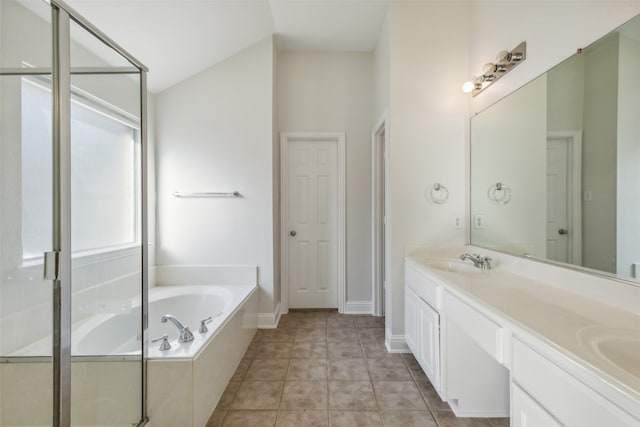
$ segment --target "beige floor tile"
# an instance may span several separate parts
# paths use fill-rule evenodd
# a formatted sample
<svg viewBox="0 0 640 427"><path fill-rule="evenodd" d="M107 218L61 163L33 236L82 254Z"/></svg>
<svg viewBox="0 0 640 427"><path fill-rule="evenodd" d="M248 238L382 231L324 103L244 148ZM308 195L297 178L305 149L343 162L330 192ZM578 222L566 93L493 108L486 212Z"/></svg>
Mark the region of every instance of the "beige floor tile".
<svg viewBox="0 0 640 427"><path fill-rule="evenodd" d="M294 329L298 327L298 319L291 317L287 315L282 315L278 323L278 329Z"/></svg>
<svg viewBox="0 0 640 427"><path fill-rule="evenodd" d="M318 342L294 342L291 353L291 358L327 358L327 343L324 341L320 341Z"/></svg>
<svg viewBox="0 0 640 427"><path fill-rule="evenodd" d="M223 420L227 413L227 410L216 408L209 419L205 427L221 427L222 425Z"/></svg>
<svg viewBox="0 0 640 427"><path fill-rule="evenodd" d="M231 409L249 410L272 409L277 409L279 405L284 385L284 381L244 381L241 384L231 405Z"/></svg>
<svg viewBox="0 0 640 427"><path fill-rule="evenodd" d="M260 358L263 359L289 358L291 354L293 343L289 342L266 342L261 344L255 356L256 359Z"/></svg>
<svg viewBox="0 0 640 427"><path fill-rule="evenodd" d="M413 381L373 381L373 385L378 404L381 409L398 410L428 410L427 406Z"/></svg>
<svg viewBox="0 0 640 427"><path fill-rule="evenodd" d="M385 338L385 333L384 328L358 328L357 330L359 338L362 343L383 343Z"/></svg>
<svg viewBox="0 0 640 427"><path fill-rule="evenodd" d="M447 411L433 411L434 418L435 418L439 427L492 427L488 419L482 418L457 418L453 412Z"/></svg>
<svg viewBox="0 0 640 427"><path fill-rule="evenodd" d="M295 342L319 342L326 341L326 326L311 328L303 327L297 327L295 337Z"/></svg>
<svg viewBox="0 0 640 427"><path fill-rule="evenodd" d="M382 416L385 427L438 427L430 411L426 410L427 411L383 411Z"/></svg>
<svg viewBox="0 0 640 427"><path fill-rule="evenodd" d="M329 407L332 409L357 410L376 410L377 406L372 386L370 381L329 381Z"/></svg>
<svg viewBox="0 0 640 427"><path fill-rule="evenodd" d="M358 317L354 318L355 325L359 328L384 328L384 317L379 317L370 316L368 317Z"/></svg>
<svg viewBox="0 0 640 427"><path fill-rule="evenodd" d="M295 329L289 329L280 328L276 329L267 329L263 330L262 341L260 342L293 342L294 338L296 332Z"/></svg>
<svg viewBox="0 0 640 427"><path fill-rule="evenodd" d="M260 347L261 343L259 339L255 338L254 337L254 341L252 341L245 352L244 357L245 358L254 358L258 351Z"/></svg>
<svg viewBox="0 0 640 427"><path fill-rule="evenodd" d="M355 328L355 324L353 318L343 317L327 317L327 329L338 329L351 328Z"/></svg>
<svg viewBox="0 0 640 427"><path fill-rule="evenodd" d="M332 342L328 342L328 356L330 359L339 358L363 358L362 348L359 344L355 343L348 343L342 342L338 343Z"/></svg>
<svg viewBox="0 0 640 427"><path fill-rule="evenodd" d="M326 317L305 317L297 319L298 328L309 328L326 327Z"/></svg>
<svg viewBox="0 0 640 427"><path fill-rule="evenodd" d="M507 418L490 418L488 419L492 427L509 427L510 425L510 418L506 417Z"/></svg>
<svg viewBox="0 0 640 427"><path fill-rule="evenodd" d="M280 405L281 410L327 410L327 381L285 381L282 399Z"/></svg>
<svg viewBox="0 0 640 427"><path fill-rule="evenodd" d="M284 380L286 375L289 361L288 359L254 359L249 367L245 376L245 380Z"/></svg>
<svg viewBox="0 0 640 427"><path fill-rule="evenodd" d="M329 417L327 411L279 411L275 427L329 427Z"/></svg>
<svg viewBox="0 0 640 427"><path fill-rule="evenodd" d="M385 358L383 359L367 359L367 366L372 380L412 380L412 377L401 358Z"/></svg>
<svg viewBox="0 0 640 427"><path fill-rule="evenodd" d="M401 357L415 381L429 381L427 377L417 361L413 356L409 357L402 355Z"/></svg>
<svg viewBox="0 0 640 427"><path fill-rule="evenodd" d="M239 381L243 380L247 370L252 360L253 359L243 358L240 362L234 374L231 379L231 381Z"/></svg>
<svg viewBox="0 0 640 427"><path fill-rule="evenodd" d="M222 426L225 427L274 427L277 415L277 411L229 411L224 419Z"/></svg>
<svg viewBox="0 0 640 427"><path fill-rule="evenodd" d="M379 413L374 411L330 411L330 427L383 427L383 422Z"/></svg>
<svg viewBox="0 0 640 427"><path fill-rule="evenodd" d="M230 381L227 386L220 399L218 403L217 408L224 409L228 409L233 401L235 397L237 391L241 383L240 381Z"/></svg>
<svg viewBox="0 0 640 427"><path fill-rule="evenodd" d="M362 345L364 352L366 358L400 358L400 355L397 353L389 353L386 348L384 342L376 343L365 342Z"/></svg>
<svg viewBox="0 0 640 427"><path fill-rule="evenodd" d="M328 373L329 380L369 380L370 378L368 370L362 358L358 358L354 359L333 359L329 360Z"/></svg>
<svg viewBox="0 0 640 427"><path fill-rule="evenodd" d="M416 384L421 394L429 407L433 411L445 411L452 412L448 404L448 403L442 401L430 382L426 381L416 381Z"/></svg>
<svg viewBox="0 0 640 427"><path fill-rule="evenodd" d="M289 367L285 378L289 381L294 380L327 380L327 359L290 359L289 363Z"/></svg>
<svg viewBox="0 0 640 427"><path fill-rule="evenodd" d="M359 338L357 332L355 328L351 328L335 329L327 328L327 341L332 342L359 343Z"/></svg>

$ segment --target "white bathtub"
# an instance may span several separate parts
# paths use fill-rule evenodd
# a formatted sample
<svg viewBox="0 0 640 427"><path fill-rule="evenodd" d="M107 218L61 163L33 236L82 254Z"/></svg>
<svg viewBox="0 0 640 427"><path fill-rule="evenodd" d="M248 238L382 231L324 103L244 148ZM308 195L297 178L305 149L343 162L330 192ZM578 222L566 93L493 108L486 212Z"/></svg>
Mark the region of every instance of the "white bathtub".
<svg viewBox="0 0 640 427"><path fill-rule="evenodd" d="M159 351L160 341L148 346L147 379L147 410L151 427L204 427L257 330L257 284L253 284L156 286L149 290L148 338L168 334L172 348L167 351ZM120 419L134 419L138 406L134 404L128 409L133 413L123 415L125 409L113 410L110 402L140 402L139 389L122 382L131 376L136 384L140 371L140 299L135 298L124 304L110 309L119 313L97 314L72 326L72 351L75 373L72 386L76 390L85 390L88 385L100 384L100 392L96 394L78 392L72 396L72 410L80 412L73 417L83 421L82 409L84 405L107 405L100 412L102 425L116 425ZM15 375L29 377L29 381L22 382L13 395L16 402L0 402L0 409L13 405L20 408L20 399L34 387L44 390L50 388L51 371L49 358L36 358L30 363L0 363L0 376ZM51 340L47 338L19 349L10 356L16 357L44 356L51 353ZM194 333L194 341L187 343L178 343L179 331L171 322L160 323L163 314L172 314ZM45 420L52 403L42 398L41 407L28 406L25 411L42 413ZM209 316L215 317L205 334L198 333L200 321ZM202 275L210 277L208 269L194 267L195 271L203 270ZM189 271L181 268L178 273Z"/></svg>
<svg viewBox="0 0 640 427"><path fill-rule="evenodd" d="M153 427L205 427L223 392L241 360L257 329L257 285L180 285L176 286L159 286L151 289L149 295L149 336L169 335L172 348L166 351L160 351L158 342L149 347L147 368L148 376L148 416ZM172 323L161 323L160 318L165 314L172 314L183 324L190 327L194 335L194 341L186 343L178 343L179 331ZM210 316L215 317L208 326L209 332L201 335L198 331L201 320Z"/></svg>
<svg viewBox="0 0 640 427"><path fill-rule="evenodd" d="M241 305L255 287L248 285L198 285L194 286L157 286L149 290L148 325L147 339L151 339L167 334L172 348L164 351L158 350L161 342L149 343L147 358L169 358L173 357L188 358L194 357L225 323L235 309ZM132 300L132 307L121 313L94 316L75 328L72 335L72 355L132 355L139 354L141 349L139 299ZM160 318L166 314L171 314L185 326L189 327L194 336L194 340L186 343L178 343L179 331L172 322L161 323ZM198 332L202 320L212 316L212 322L207 325L208 332L203 334Z"/></svg>

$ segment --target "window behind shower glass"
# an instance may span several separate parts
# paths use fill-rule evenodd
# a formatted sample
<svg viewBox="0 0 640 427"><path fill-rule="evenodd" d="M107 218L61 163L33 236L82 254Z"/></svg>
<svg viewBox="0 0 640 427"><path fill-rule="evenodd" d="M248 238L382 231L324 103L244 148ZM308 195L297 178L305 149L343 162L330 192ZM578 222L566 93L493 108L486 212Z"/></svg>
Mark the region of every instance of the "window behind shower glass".
<svg viewBox="0 0 640 427"><path fill-rule="evenodd" d="M78 89L74 89L72 94L71 115L71 131L73 136L71 145L72 245L74 256L90 255L122 249L136 245L139 241L140 210L136 202L139 198L139 173L138 168L140 152L139 133L133 118L129 119L124 112ZM39 262L50 244L51 228L51 186L52 162L50 142L51 138L51 91L49 82L25 76L22 80L22 150L21 157L22 191L22 246L23 263ZM96 218L100 218L100 224L96 227Z"/></svg>

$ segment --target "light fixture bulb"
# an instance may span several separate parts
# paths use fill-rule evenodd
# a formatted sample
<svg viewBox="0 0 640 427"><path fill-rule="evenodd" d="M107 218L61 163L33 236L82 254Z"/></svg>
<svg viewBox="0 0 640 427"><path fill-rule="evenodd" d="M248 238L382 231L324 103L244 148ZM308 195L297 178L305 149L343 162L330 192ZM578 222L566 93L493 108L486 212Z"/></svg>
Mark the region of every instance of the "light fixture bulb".
<svg viewBox="0 0 640 427"><path fill-rule="evenodd" d="M492 63L486 63L483 67L483 74L490 74L496 71L497 68L496 64Z"/></svg>
<svg viewBox="0 0 640 427"><path fill-rule="evenodd" d="M500 51L496 57L496 62L500 63L501 62L509 62L510 60L511 55L509 51L503 50L504 51Z"/></svg>
<svg viewBox="0 0 640 427"><path fill-rule="evenodd" d="M465 93L469 93L473 91L476 87L476 85L474 82L470 81L466 81L462 86L462 91Z"/></svg>

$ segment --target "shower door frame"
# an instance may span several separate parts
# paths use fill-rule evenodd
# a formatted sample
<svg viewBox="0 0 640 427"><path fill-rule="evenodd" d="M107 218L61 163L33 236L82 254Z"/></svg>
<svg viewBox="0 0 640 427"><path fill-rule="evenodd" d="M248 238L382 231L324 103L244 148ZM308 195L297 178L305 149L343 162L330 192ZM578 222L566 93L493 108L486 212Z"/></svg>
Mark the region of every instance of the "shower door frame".
<svg viewBox="0 0 640 427"><path fill-rule="evenodd" d="M72 294L71 281L72 277L71 258L71 141L70 137L71 109L71 74L140 74L140 129L141 151L140 161L141 185L141 289L142 311L141 319L142 343L140 360L141 366L141 397L140 408L141 418L137 426L142 426L148 423L146 402L147 388L146 356L148 340L147 333L148 318L147 314L148 296L148 217L147 152L147 67L62 1L58 0L47 0L51 7L52 29L52 68L6 69L0 70L0 75L21 75L50 74L52 79L52 139L53 173L52 182L53 203L52 220L53 226L52 251L46 254L45 273L53 283L53 344L52 353L53 375L53 397L52 418L54 427L66 427L71 425L71 332ZM70 26L73 21L132 64L132 68L112 67L71 70L70 52Z"/></svg>

